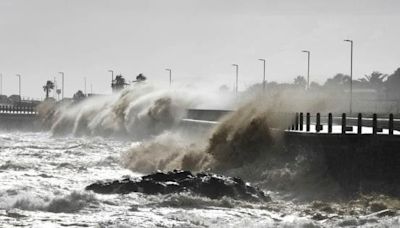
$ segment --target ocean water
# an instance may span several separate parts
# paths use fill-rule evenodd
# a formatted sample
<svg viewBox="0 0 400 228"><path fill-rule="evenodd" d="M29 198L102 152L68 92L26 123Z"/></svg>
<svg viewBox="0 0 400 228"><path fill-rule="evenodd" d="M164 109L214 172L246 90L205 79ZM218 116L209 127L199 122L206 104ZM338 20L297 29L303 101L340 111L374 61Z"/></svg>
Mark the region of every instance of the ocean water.
<svg viewBox="0 0 400 228"><path fill-rule="evenodd" d="M266 188L262 189L271 195L273 202L261 203L252 203L224 198L220 200L213 200L187 194L157 195L146 195L138 193L123 195L102 195L84 191L85 186L98 180L117 179L123 176L138 176L142 174L123 168L120 164L121 155L136 142L95 137L54 137L51 133L41 132L0 132L0 227L353 227L357 226L370 227L400 227L400 219L399 212L395 210L396 215L386 216L372 212L366 207L339 203L325 203L297 201L278 192L272 192Z"/></svg>

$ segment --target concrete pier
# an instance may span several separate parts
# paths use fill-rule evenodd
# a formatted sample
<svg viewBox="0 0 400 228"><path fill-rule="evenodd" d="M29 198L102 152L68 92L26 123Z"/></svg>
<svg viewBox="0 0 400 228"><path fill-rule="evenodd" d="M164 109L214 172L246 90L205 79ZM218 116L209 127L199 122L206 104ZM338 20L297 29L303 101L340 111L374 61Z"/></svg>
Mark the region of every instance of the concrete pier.
<svg viewBox="0 0 400 228"><path fill-rule="evenodd" d="M35 130L40 129L40 121L38 116L37 115L25 114L6 114L0 113L0 130L15 130L13 129L22 130Z"/></svg>
<svg viewBox="0 0 400 228"><path fill-rule="evenodd" d="M388 117L373 115L371 117L363 118L359 115L343 118L337 115L335 117L331 114L324 118L319 115L315 115L313 119L309 113L303 114L295 115L300 119L289 124L288 129L272 129L281 133L282 145L287 156L293 158L305 152L318 157L321 167L326 167L320 171L325 172L322 176L332 177L347 193L353 194L371 192L383 193L400 196L400 134L393 134L393 130L398 131L400 127L399 119L393 119L393 115L387 115ZM218 121L206 121L192 120L184 123L196 128L203 129L218 126ZM196 115L194 110L192 110L191 117L204 115L207 111L201 110L201 115ZM303 122L302 116L306 116L305 126L296 126ZM348 130L354 126L355 132ZM386 128L385 132L378 128ZM222 113L218 112L213 118ZM314 127L319 129L311 131ZM213 112L212 109L207 112Z"/></svg>
<svg viewBox="0 0 400 228"><path fill-rule="evenodd" d="M334 178L341 186L341 187L349 192L382 192L398 196L400 196L400 136L381 135L335 134L328 134L285 132L283 138L285 146L288 150L294 156L304 150L309 153L313 153L322 158L321 161L326 167L326 174Z"/></svg>

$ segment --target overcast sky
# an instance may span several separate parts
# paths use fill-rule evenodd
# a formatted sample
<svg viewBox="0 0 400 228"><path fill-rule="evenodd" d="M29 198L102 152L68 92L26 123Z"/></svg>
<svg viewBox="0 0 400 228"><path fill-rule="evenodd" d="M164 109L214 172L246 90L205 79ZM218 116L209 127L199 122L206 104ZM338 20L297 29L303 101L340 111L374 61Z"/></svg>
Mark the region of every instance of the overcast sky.
<svg viewBox="0 0 400 228"><path fill-rule="evenodd" d="M144 73L152 83L163 86L168 84L167 67L173 69L173 82L180 86L194 86L198 88L216 89L223 84L233 87L234 82L234 69L232 63L240 64L239 89L243 90L251 84L262 81L262 64L257 58L267 58L267 80L291 82L296 75L306 75L306 54L300 51L306 49L311 51L311 80L322 83L337 72L349 73L350 46L342 39L353 39L355 43L354 50L354 77L358 78L375 70L390 74L400 66L400 0L337 0L333 1L315 0L263 0L259 1L211 0L170 0L10 0L0 0L0 71L3 75L3 92L9 95L18 93L18 74L22 75L22 96L44 97L42 88L46 80L56 78L60 81L59 71L65 72L65 95L70 96L85 85L83 77L87 77L87 91L93 84L93 93L109 93L111 76L108 70L112 69L132 80L140 73Z"/></svg>

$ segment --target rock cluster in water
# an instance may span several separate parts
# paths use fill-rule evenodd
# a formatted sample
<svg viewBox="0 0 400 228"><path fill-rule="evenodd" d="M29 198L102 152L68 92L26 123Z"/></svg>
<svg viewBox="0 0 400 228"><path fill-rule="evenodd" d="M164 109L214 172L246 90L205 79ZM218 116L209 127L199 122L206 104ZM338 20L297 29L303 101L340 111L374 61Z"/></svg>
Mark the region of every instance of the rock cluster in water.
<svg viewBox="0 0 400 228"><path fill-rule="evenodd" d="M86 187L86 190L91 190L97 193L106 194L125 194L133 192L140 192L146 194L168 194L173 193L188 192L213 199L219 199L225 196L235 199L250 201L271 201L270 197L264 194L264 192L255 187L253 187L246 183L242 179L235 177L229 177L203 172L198 173L195 175L188 171L175 170L167 173L161 172L156 172L140 178L126 178L121 180L107 181L100 181L92 184Z"/></svg>

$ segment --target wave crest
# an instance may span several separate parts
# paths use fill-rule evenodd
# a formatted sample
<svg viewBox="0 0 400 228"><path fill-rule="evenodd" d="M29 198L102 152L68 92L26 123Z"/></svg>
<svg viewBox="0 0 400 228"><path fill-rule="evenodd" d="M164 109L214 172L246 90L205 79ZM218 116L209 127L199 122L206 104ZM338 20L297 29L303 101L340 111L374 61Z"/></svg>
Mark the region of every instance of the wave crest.
<svg viewBox="0 0 400 228"><path fill-rule="evenodd" d="M52 117L53 122L51 129L54 135L60 135L73 134L76 136L87 135L94 136L98 135L101 136L128 137L138 139L143 139L160 134L166 130L173 128L183 117L188 106L192 104L193 99L188 95L181 92L166 90L157 90L149 85L141 84L127 88L120 92L109 96L90 97L80 103L74 104L65 104L56 108L56 111L50 112Z"/></svg>
<svg viewBox="0 0 400 228"><path fill-rule="evenodd" d="M98 202L93 194L86 193L82 193L74 191L70 194L62 197L58 197L54 198L47 202L42 200L36 199L29 197L23 197L17 200L12 204L11 208L15 208L24 210L35 211L44 211L56 213L74 213L79 211L90 204L97 204Z"/></svg>

